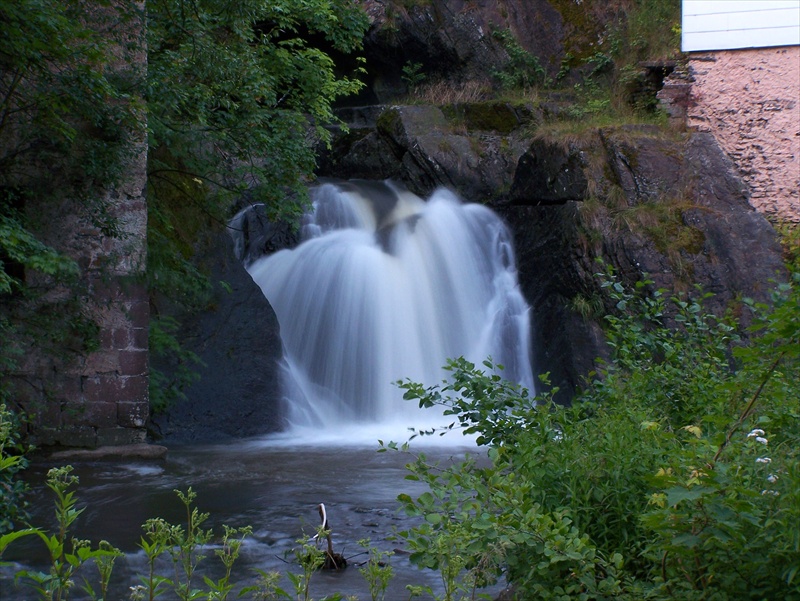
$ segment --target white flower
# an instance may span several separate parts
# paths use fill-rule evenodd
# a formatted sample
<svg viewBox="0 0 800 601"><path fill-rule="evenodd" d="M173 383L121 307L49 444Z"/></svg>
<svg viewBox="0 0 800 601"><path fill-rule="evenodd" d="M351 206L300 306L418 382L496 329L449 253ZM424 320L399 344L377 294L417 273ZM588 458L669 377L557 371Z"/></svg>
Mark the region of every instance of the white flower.
<svg viewBox="0 0 800 601"><path fill-rule="evenodd" d="M778 476L774 474L770 474L767 478L768 482L773 483L774 483L778 480Z"/></svg>
<svg viewBox="0 0 800 601"><path fill-rule="evenodd" d="M772 461L770 457L760 457L756 459L756 463L768 464Z"/></svg>
<svg viewBox="0 0 800 601"><path fill-rule="evenodd" d="M146 588L142 585L130 586L129 588L131 592L130 597L131 601L143 601L145 597Z"/></svg>
<svg viewBox="0 0 800 601"><path fill-rule="evenodd" d="M754 439L759 443L765 445L768 443L768 439L761 436L758 436Z"/></svg>
<svg viewBox="0 0 800 601"><path fill-rule="evenodd" d="M766 433L761 429L753 429L753 430L749 432L747 436L748 438L755 437L759 437L764 435Z"/></svg>
<svg viewBox="0 0 800 601"><path fill-rule="evenodd" d="M778 491L770 490L762 490L761 494L763 495L767 495L778 496L780 493Z"/></svg>

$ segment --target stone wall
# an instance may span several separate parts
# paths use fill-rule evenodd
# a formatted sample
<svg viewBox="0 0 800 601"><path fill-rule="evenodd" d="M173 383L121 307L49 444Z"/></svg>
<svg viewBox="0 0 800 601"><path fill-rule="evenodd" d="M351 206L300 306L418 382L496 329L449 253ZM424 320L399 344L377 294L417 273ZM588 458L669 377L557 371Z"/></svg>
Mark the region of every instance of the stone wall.
<svg viewBox="0 0 800 601"><path fill-rule="evenodd" d="M143 141L129 159L127 180L115 189L107 191L109 212L118 222L123 234L113 237L105 235L85 219L79 203L71 199L64 200L48 231L41 233L43 239L74 259L81 268L80 281L72 287L58 286L29 309L56 321L60 311L80 312L94 328L88 343L96 345L88 354L78 340L67 340L51 345L34 340L33 346L23 347L24 358L12 374L14 399L26 413L32 416L29 434L30 441L40 446L94 447L144 442L149 408L148 347L149 302L144 279L146 240L146 203L144 197L146 157L146 148Z"/></svg>
<svg viewBox="0 0 800 601"><path fill-rule="evenodd" d="M688 68L691 84L691 92L686 107L689 128L712 133L721 147L733 160L750 189L750 204L759 211L776 218L800 222L800 46L722 51L690 54Z"/></svg>
<svg viewBox="0 0 800 601"><path fill-rule="evenodd" d="M89 266L86 272L94 318L99 328L99 347L66 374L79 380L81 388L62 411L61 422L53 431L59 439L50 441L71 446L103 446L144 442L149 408L149 361L148 354L149 300L145 283L147 207L145 197L147 146L143 134L128 165L127 181L109 193L110 210L122 229L121 236L109 237L96 232L98 244L93 248L83 250L83 259ZM64 419L75 415L77 431L65 427Z"/></svg>
<svg viewBox="0 0 800 601"><path fill-rule="evenodd" d="M143 109L129 134L122 181L98 193L98 203L59 194L61 172L54 165L37 165L36 179L54 196L24 207L39 240L73 259L79 267L79 278L69 285L55 284L47 276L27 269L24 278L27 287L39 292L35 300L11 299L3 307L10 319L31 322L30 337L6 341L18 357L15 367L2 375L9 386L11 403L28 416L27 439L38 446L94 447L145 442L149 407L149 368L148 349L149 303L145 281L147 208L145 196L147 158L146 119ZM146 63L143 9L114 42L118 51L112 68L143 76ZM102 228L94 213L101 206L115 224L116 233ZM108 6L104 18L116 9Z"/></svg>

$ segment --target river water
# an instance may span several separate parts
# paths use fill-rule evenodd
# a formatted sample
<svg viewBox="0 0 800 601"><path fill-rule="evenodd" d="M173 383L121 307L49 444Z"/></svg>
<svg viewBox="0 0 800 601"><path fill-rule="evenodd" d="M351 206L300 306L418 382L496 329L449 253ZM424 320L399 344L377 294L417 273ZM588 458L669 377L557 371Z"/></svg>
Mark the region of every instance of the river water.
<svg viewBox="0 0 800 601"><path fill-rule="evenodd" d="M290 553L298 538L313 533L319 522L317 504L326 504L335 550L350 560L348 568L340 572L319 572L312 578L311 598L318 599L335 592L370 600L368 587L357 567L367 559L356 541L367 538L380 550L398 552L389 560L395 572L386 599L391 601L409 599L406 584L431 586L435 590L441 589L437 573L421 571L410 564L401 540L393 540L393 533L414 523L399 510L396 498L399 493L418 494L425 490L419 483L405 480L410 454L392 451L377 453L377 442L293 444L290 438L274 437L214 446L190 446L170 448L165 459L154 461L71 461L80 480L78 491L79 507L86 507L78 522L75 535L95 542L104 538L126 553L115 564L111 599L127 599L140 574L145 572L145 557L138 545L142 532L141 526L148 518L161 517L173 523L185 523L184 509L174 490L186 491L190 485L196 493L199 510L212 514L206 525L220 535L224 525L254 527L235 569L235 582L253 582L256 569L285 572L300 572ZM0 599L14 601L34 598L32 591L13 587L13 571L23 568L46 566L45 546L33 537L14 543L2 558L13 563L0 570ZM44 485L45 473L54 463L37 460L26 473L34 491L33 522L37 525L54 526L52 495ZM476 453L475 447L459 438L446 445L427 446L424 439L411 450L424 452L429 459L446 463L463 459L465 453ZM208 549L204 572L214 576L218 560ZM87 573L93 583L96 577L93 566Z"/></svg>

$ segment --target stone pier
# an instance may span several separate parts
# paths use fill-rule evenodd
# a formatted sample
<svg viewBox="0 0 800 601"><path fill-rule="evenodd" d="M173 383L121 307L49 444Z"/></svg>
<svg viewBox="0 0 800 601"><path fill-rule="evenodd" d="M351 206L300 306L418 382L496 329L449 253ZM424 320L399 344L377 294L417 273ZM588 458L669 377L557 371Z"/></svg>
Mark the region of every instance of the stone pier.
<svg viewBox="0 0 800 601"><path fill-rule="evenodd" d="M25 323L17 338L1 342L14 360L12 366L2 366L6 401L26 420L23 425L28 441L36 445L93 448L108 445L127 445L145 442L149 408L149 366L148 349L149 303L145 278L147 233L146 175L147 161L147 123L143 109L129 129L121 181L86 198L73 198L61 189L61 165L39 165L33 182L48 193L46 200L36 197L23 208L29 226L40 240L76 262L79 272L75 281L56 283L46 275L29 269L23 275L26 288L37 291L37 295L5 298L2 308L11 323ZM137 73L136 81L143 81L146 64L143 6L139 6L138 17L125 21L126 29L113 31L122 37L113 39L114 67L124 73ZM105 19L116 9L111 5L101 16ZM112 13L109 22L117 23Z"/></svg>

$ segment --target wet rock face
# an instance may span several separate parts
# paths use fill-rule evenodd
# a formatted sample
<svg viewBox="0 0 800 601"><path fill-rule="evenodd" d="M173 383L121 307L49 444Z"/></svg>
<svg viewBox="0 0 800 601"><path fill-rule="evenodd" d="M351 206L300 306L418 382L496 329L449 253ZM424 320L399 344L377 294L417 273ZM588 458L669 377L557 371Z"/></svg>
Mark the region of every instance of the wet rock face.
<svg viewBox="0 0 800 601"><path fill-rule="evenodd" d="M299 243L299 230L297 226L285 221L275 222L270 220L263 205L251 205L242 210L231 221L228 225L228 233L232 239L234 256L246 267L260 257L283 249L292 248ZM229 245L225 239L225 248ZM239 273L233 274L238 278Z"/></svg>
<svg viewBox="0 0 800 601"><path fill-rule="evenodd" d="M624 126L618 130L602 129L598 132L608 157L608 161L615 183L621 188L628 205L632 207L647 202L655 202L665 194L680 194L681 178L685 178L680 151L674 140L665 139L656 126Z"/></svg>
<svg viewBox="0 0 800 601"><path fill-rule="evenodd" d="M512 204L527 205L562 204L568 201L580 201L586 196L588 184L584 170L587 165L585 154L579 147L573 145L565 147L561 144L539 140L535 140L520 158L515 171L509 197Z"/></svg>
<svg viewBox="0 0 800 601"><path fill-rule="evenodd" d="M184 390L186 398L170 407L165 414L154 417L151 421L152 438L169 442L212 442L263 434L281 429L278 363L282 356L279 326L273 310L236 255L231 237L227 232L218 232L203 247L195 259L200 268L208 271L213 290L207 311L179 316L182 326L179 338L184 348L198 355L203 363L194 367L199 377ZM175 372L179 366L172 364L155 364L156 368L168 374ZM262 240L255 231L252 238Z"/></svg>
<svg viewBox="0 0 800 601"><path fill-rule="evenodd" d="M525 3L514 0L505 8L494 2L466 2L462 0L446 0L442 2L420 2L408 3L367 0L364 5L373 22L365 41L365 55L369 72L372 76L370 86L379 102L391 101L407 93L408 87L402 76L402 68L407 65L420 65L419 72L428 81L489 81L492 73L502 68L508 58L506 51L493 35L493 31L508 29L513 26L521 33L520 39L528 40L538 49L559 48L560 17L545 0L536 0Z"/></svg>
<svg viewBox="0 0 800 601"><path fill-rule="evenodd" d="M549 79L555 78L567 57L586 57L596 52L598 43L607 33L607 26L616 21L626 2L617 0L510 0L500 3L487 0L363 0L361 4L369 15L371 24L364 43L368 91L360 99L375 103L395 102L409 92L409 73L403 74L403 67L412 67L423 83L448 82L455 89L464 82L497 83L497 74L513 68L512 56L518 49L510 47L503 34L512 33L520 49L536 59Z"/></svg>
<svg viewBox="0 0 800 601"><path fill-rule="evenodd" d="M508 190L517 163L525 148L523 141L514 133L524 121L526 107L503 106L492 110L507 115L500 123L514 131L508 134L489 128L497 124L480 121L474 129L468 130L464 124L463 107L449 107L446 112L434 106L388 106L374 116L370 125L359 115L349 111L342 116L354 120L349 132L335 137L332 151L322 154L318 175L338 178L393 179L403 182L410 190L425 197L438 187L454 188L466 200L484 202L488 199L500 202L504 191Z"/></svg>
<svg viewBox="0 0 800 601"><path fill-rule="evenodd" d="M653 288L664 288L668 295L692 292L695 283L714 295L705 302L708 310L721 315L740 295L766 299L771 281L784 275L781 251L770 223L748 205L746 191L732 164L709 134L692 134L680 139L646 129L623 129L598 132L598 146L587 145L582 152L594 156L594 167L584 166L587 181L593 179L596 198L576 201L565 195L562 203L543 204L533 197L529 207L507 207L501 211L515 232L521 284L534 312L533 346L540 371L551 371L553 382L570 396L597 358L607 353L601 329L603 313L614 309L603 299L593 274L598 271L597 257L615 267L624 281L632 283L647 276L654 281ZM599 305L589 317L576 313L578 302L589 300ZM521 178L520 170L530 163L523 158L514 180ZM556 182L563 170L556 168L549 178ZM545 171L540 179L549 179Z"/></svg>

